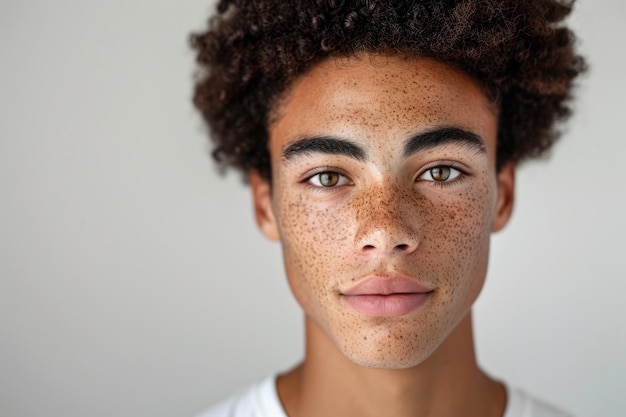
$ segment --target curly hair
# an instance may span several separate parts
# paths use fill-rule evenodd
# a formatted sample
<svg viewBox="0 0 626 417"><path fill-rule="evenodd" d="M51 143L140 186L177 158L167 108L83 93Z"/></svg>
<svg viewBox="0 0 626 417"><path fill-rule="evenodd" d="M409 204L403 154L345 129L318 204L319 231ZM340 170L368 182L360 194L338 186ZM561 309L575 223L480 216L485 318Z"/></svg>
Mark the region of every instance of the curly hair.
<svg viewBox="0 0 626 417"><path fill-rule="evenodd" d="M552 146L559 136L557 122L564 121L571 113L570 103L575 78L586 69L585 62L574 50L575 36L561 22L571 12L572 4L549 0L386 0L301 0L294 2L279 0L220 0L205 32L191 35L191 45L196 51L201 75L196 82L194 102L208 124L211 136L217 144L212 156L224 165L231 165L244 171L255 170L269 180L271 175L267 128L273 108L293 80L327 57L350 56L363 52L382 52L433 58L462 70L480 83L489 98L498 104L497 166L539 156Z"/></svg>

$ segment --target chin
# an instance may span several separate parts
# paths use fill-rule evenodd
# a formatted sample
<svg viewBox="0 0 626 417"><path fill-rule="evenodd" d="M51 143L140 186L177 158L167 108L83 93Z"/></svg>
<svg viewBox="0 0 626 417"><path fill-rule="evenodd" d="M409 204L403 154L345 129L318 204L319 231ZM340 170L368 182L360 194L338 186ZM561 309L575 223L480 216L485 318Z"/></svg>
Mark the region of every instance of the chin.
<svg viewBox="0 0 626 417"><path fill-rule="evenodd" d="M370 352L345 352L345 356L352 362L363 367L375 369L406 369L418 366L430 357L433 351L425 352L420 351L414 352L387 350L382 350L378 351L374 350Z"/></svg>
<svg viewBox="0 0 626 417"><path fill-rule="evenodd" d="M445 337L440 338L432 334L412 334L408 332L378 331L367 335L361 334L355 335L355 339L360 342L343 344L339 340L338 348L347 359L356 364L363 367L379 369L405 369L417 366L427 360L437 349Z"/></svg>
<svg viewBox="0 0 626 417"><path fill-rule="evenodd" d="M426 358L417 359L415 358L404 358L387 358L379 360L372 359L368 358L368 360L360 361L358 360L363 358L356 358L358 359L352 362L362 367L373 369L383 369L394 370L407 369L415 367L421 364Z"/></svg>

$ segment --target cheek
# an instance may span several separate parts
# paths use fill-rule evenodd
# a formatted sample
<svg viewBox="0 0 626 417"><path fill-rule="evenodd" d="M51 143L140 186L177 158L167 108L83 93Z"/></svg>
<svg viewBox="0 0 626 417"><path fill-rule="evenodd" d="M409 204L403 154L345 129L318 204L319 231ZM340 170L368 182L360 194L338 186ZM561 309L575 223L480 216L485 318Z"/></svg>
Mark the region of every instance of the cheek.
<svg viewBox="0 0 626 417"><path fill-rule="evenodd" d="M396 193L393 200L398 204L389 204L389 198L385 198L386 204L373 193L356 197L342 204L312 204L309 198L299 194L279 196L275 202L286 271L292 291L303 308L311 312L331 300L337 289L337 284L354 277L356 273L371 272L360 269L369 262L359 256L355 241L360 229L376 224L391 228L412 228L419 239L418 249L410 256L389 260L400 270L439 287L445 301L460 310L468 309L482 288L487 265L491 225L495 208L495 185L486 180L473 182L461 191L431 190L420 193Z"/></svg>
<svg viewBox="0 0 626 417"><path fill-rule="evenodd" d="M495 207L495 184L486 181L475 183L452 198L432 202L425 212L426 228L420 254L428 271L428 275L435 279L445 298L460 310L467 310L479 294L483 284L487 269L490 237Z"/></svg>
<svg viewBox="0 0 626 417"><path fill-rule="evenodd" d="M278 210L277 215L285 266L291 288L296 298L303 307L327 297L335 290L334 286L340 277L338 273L341 267L350 263L348 254L352 244L350 236L352 223L350 214L346 211L330 205L313 205L302 196L296 196L282 197L277 203Z"/></svg>
<svg viewBox="0 0 626 417"><path fill-rule="evenodd" d="M319 262L319 256L329 261L338 255L338 248L347 246L347 236L350 224L348 220L350 217L346 211L331 205L313 205L301 197L282 201L279 217L279 227L282 238L283 248L296 251L305 263L309 257L314 255Z"/></svg>

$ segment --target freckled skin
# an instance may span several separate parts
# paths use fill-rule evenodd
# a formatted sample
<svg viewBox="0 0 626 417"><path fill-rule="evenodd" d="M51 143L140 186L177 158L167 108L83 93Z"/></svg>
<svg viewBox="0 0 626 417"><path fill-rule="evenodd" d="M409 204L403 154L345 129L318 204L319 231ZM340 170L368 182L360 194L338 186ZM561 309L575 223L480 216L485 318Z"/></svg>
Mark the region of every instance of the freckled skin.
<svg viewBox="0 0 626 417"><path fill-rule="evenodd" d="M475 360L471 324L471 307L483 285L487 267L490 233L504 227L511 213L514 191L514 165L507 164L497 173L495 161L498 118L494 108L471 77L435 60L364 54L356 57L324 60L292 84L272 112L268 129L272 171L272 185L252 171L250 177L258 225L269 238L281 241L288 282L305 315L306 353L302 364L277 379L277 391L288 416L404 416L473 417L502 416L505 402L504 388L480 370ZM371 274L386 276L400 274L411 277L433 290L424 305L403 315L388 317L364 316L347 303L341 293ZM482 138L484 150L457 142L441 144L405 156L404 149L409 137L444 128L462 129ZM314 137L335 137L347 140L362 150L363 160L343 155L313 152L282 155L293 142ZM450 168L452 175L443 182L436 182L431 168ZM333 178L334 187L322 187L322 178Z"/></svg>
<svg viewBox="0 0 626 417"><path fill-rule="evenodd" d="M269 127L273 182L271 202L276 229L282 244L285 266L291 289L312 325L318 326L343 354L356 364L376 368L408 368L419 364L430 356L469 312L482 287L486 273L490 237L496 212L498 186L495 164L497 117L479 87L466 75L433 60L378 57L373 65L366 56L337 63L332 59L319 64L293 84L276 110L277 117ZM408 275L435 289L426 305L407 315L399 317L364 317L343 302L341 292L370 273ZM365 148L369 156L365 162L338 155L310 154L287 162L280 157L284 147L301 136L329 135L345 137ZM449 126L470 130L485 140L486 153L475 152L458 145L446 145L426 150L405 158L402 153L404 141L413 133ZM429 165L437 161L458 162L469 173L464 179L441 186L431 181L415 181ZM337 171L349 179L349 185L325 189L307 184L307 173L321 166Z"/></svg>

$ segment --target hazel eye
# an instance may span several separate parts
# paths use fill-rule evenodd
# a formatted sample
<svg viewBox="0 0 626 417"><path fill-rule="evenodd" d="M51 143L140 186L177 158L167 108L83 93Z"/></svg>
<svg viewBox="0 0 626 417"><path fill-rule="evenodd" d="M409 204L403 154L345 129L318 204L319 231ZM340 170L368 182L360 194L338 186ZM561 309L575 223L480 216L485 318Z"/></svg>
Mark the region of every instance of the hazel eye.
<svg viewBox="0 0 626 417"><path fill-rule="evenodd" d="M348 182L346 177L336 172L330 171L326 171L313 175L309 180L310 183L316 186L329 188L347 184Z"/></svg>
<svg viewBox="0 0 626 417"><path fill-rule="evenodd" d="M462 173L458 170L450 166L443 166L436 166L429 169L419 176L419 180L431 181L438 182L444 182L452 180L458 177Z"/></svg>

